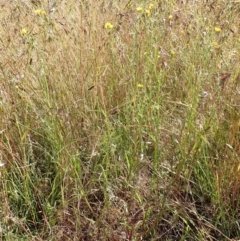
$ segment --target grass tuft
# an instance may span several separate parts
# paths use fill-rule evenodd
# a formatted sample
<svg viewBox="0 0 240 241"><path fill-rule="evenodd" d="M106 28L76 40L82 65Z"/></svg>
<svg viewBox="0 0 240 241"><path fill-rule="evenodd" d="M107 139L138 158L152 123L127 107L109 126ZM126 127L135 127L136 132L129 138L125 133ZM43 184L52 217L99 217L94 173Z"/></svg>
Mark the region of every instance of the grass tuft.
<svg viewBox="0 0 240 241"><path fill-rule="evenodd" d="M0 17L1 26L0 33L0 166L0 236L2 240L127 240L131 241L146 240L238 240L240 236L239 221L240 122L239 27L239 7L236 1L228 2L222 0L212 1L96 1L12 1L1 2Z"/></svg>

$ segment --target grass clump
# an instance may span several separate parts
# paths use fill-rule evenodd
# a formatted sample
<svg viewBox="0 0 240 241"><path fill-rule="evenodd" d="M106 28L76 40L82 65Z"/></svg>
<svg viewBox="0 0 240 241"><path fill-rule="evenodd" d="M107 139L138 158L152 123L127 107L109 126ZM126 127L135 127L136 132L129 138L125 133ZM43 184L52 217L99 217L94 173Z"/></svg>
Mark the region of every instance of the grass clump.
<svg viewBox="0 0 240 241"><path fill-rule="evenodd" d="M240 169L239 158L240 151L239 138L240 119L239 112L239 30L238 7L236 2L226 3L221 0L213 2L159 1L66 1L22 2L3 2L0 15L1 27L0 84L1 88L0 107L0 175L1 180L0 235L2 240L203 240L237 240L239 236L239 173Z"/></svg>

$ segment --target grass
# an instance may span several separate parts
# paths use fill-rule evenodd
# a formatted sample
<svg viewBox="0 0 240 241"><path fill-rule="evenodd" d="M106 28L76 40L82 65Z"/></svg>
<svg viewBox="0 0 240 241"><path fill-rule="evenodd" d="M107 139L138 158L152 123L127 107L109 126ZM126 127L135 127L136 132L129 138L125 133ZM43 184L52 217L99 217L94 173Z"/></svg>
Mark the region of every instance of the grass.
<svg viewBox="0 0 240 241"><path fill-rule="evenodd" d="M123 1L16 1L1 2L0 57L0 161L0 186L0 232L1 240L127 240L131 241L148 240L237 240L240 236L239 226L240 158L239 130L240 126L239 27L239 7L236 1L228 2L221 0L204 2L200 1Z"/></svg>

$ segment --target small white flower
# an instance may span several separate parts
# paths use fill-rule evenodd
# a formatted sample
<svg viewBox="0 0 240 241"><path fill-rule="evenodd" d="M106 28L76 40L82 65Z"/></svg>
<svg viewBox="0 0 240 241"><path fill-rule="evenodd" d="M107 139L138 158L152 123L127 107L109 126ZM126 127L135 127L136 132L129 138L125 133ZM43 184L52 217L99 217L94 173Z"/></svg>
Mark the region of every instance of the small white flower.
<svg viewBox="0 0 240 241"><path fill-rule="evenodd" d="M2 167L6 164L5 163L0 161L0 167Z"/></svg>

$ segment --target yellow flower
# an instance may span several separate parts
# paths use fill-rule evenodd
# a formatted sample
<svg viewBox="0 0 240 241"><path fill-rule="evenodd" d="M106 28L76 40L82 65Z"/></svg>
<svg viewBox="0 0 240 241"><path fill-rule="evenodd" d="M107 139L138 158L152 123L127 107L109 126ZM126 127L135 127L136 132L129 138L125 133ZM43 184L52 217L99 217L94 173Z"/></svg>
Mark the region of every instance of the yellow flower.
<svg viewBox="0 0 240 241"><path fill-rule="evenodd" d="M27 30L24 28L23 27L20 31L21 35L23 36L27 34Z"/></svg>
<svg viewBox="0 0 240 241"><path fill-rule="evenodd" d="M40 15L41 13L41 9L37 9L33 12L37 15Z"/></svg>
<svg viewBox="0 0 240 241"><path fill-rule="evenodd" d="M112 29L114 27L110 22L106 22L108 23L105 23L104 28L107 29Z"/></svg>
<svg viewBox="0 0 240 241"><path fill-rule="evenodd" d="M147 16L150 16L151 12L148 8L147 10L146 8L145 13Z"/></svg>
<svg viewBox="0 0 240 241"><path fill-rule="evenodd" d="M150 3L148 8L149 8L150 11L154 6L154 4L152 3Z"/></svg>
<svg viewBox="0 0 240 241"><path fill-rule="evenodd" d="M218 42L214 41L212 43L213 48L214 47L218 47L219 46Z"/></svg>
<svg viewBox="0 0 240 241"><path fill-rule="evenodd" d="M221 32L221 28L219 27L215 27L215 32L217 32L217 33Z"/></svg>
<svg viewBox="0 0 240 241"><path fill-rule="evenodd" d="M144 9L142 7L138 7L135 9L139 12L140 12Z"/></svg>
<svg viewBox="0 0 240 241"><path fill-rule="evenodd" d="M39 15L45 16L46 15L46 11L45 10L37 9L34 11L35 14L41 16Z"/></svg>
<svg viewBox="0 0 240 241"><path fill-rule="evenodd" d="M139 88L143 88L143 85L142 84L138 84L137 87Z"/></svg>
<svg viewBox="0 0 240 241"><path fill-rule="evenodd" d="M176 54L174 50L171 50L170 52L173 57L175 54Z"/></svg>
<svg viewBox="0 0 240 241"><path fill-rule="evenodd" d="M173 15L169 15L168 18L170 21L173 17Z"/></svg>

